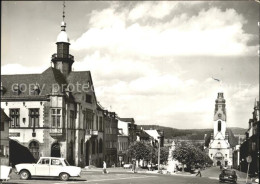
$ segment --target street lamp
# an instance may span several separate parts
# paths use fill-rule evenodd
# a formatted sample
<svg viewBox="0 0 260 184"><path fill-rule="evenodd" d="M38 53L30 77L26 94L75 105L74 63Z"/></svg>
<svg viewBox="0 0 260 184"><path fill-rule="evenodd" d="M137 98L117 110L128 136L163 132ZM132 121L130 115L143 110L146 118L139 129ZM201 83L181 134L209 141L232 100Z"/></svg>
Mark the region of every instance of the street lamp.
<svg viewBox="0 0 260 184"><path fill-rule="evenodd" d="M158 173L160 173L160 138L162 137L158 136Z"/></svg>

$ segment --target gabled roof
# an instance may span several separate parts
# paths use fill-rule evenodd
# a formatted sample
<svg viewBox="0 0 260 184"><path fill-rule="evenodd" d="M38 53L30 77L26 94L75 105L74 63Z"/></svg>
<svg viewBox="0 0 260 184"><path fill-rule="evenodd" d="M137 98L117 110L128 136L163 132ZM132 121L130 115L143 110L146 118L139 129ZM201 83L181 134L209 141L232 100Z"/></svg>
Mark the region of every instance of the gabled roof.
<svg viewBox="0 0 260 184"><path fill-rule="evenodd" d="M145 132L155 139L158 140L158 137L160 137L160 135L157 130L144 130Z"/></svg>
<svg viewBox="0 0 260 184"><path fill-rule="evenodd" d="M74 98L76 94L83 92L85 92L89 94L93 94L95 102L93 103L97 103L96 96L95 97L94 87L91 74L90 71L72 71L67 78L68 85L69 84L74 84L74 88L76 84L80 84L79 89L80 89L78 92L76 88L72 93L74 96ZM82 89L83 85L85 85L85 88L88 84L89 86L88 90L87 88Z"/></svg>
<svg viewBox="0 0 260 184"><path fill-rule="evenodd" d="M58 70L54 68L50 67L43 72L39 74L26 74L6 75L2 75L1 77L2 87L4 88L4 92L2 96L2 98L28 98L28 99L32 98L36 98L43 97L51 93L52 91L52 86L54 85L58 85L61 90L62 85L67 84L66 80L62 73ZM40 88L40 94L36 96L31 95L30 92L30 88L34 84L38 84ZM18 84L21 86L21 90L22 92L18 95L14 94L12 89L14 84Z"/></svg>

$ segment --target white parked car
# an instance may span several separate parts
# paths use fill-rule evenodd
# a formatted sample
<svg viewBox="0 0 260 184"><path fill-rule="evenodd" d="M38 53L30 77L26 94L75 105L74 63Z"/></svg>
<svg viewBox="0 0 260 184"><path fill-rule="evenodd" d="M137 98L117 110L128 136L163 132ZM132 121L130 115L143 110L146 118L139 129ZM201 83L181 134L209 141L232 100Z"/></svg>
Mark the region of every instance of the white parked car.
<svg viewBox="0 0 260 184"><path fill-rule="evenodd" d="M23 164L19 164L15 165L16 171L16 173L20 175L20 178L24 180L29 179L29 178L34 176L59 177L61 180L66 181L71 177L80 177L81 172L81 168L79 167L74 166L70 166L68 162L64 158L48 157L41 157L37 163L35 164L26 164L28 163Z"/></svg>
<svg viewBox="0 0 260 184"><path fill-rule="evenodd" d="M126 169L131 169L132 168L132 164L124 164L123 168Z"/></svg>

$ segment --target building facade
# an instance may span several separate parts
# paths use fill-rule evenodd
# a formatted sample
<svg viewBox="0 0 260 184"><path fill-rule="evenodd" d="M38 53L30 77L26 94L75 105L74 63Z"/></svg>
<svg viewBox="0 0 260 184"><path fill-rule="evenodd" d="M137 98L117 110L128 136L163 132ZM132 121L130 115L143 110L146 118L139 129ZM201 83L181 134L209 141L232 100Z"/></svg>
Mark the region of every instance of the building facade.
<svg viewBox="0 0 260 184"><path fill-rule="evenodd" d="M105 151L105 156L104 158L107 164L107 166L116 166L117 162L117 153L118 135L118 121L116 117L116 113L114 112L110 112L106 110L103 111L104 126L104 130L105 132L104 137L105 143L104 147Z"/></svg>
<svg viewBox="0 0 260 184"><path fill-rule="evenodd" d="M248 125L249 125L248 129L245 133L246 137L245 141L240 145L240 167L241 171L246 172L247 172L248 166L247 157L250 156L252 160L249 166L249 174L253 176L259 176L259 101L256 101L254 106L253 117L254 118L250 119Z"/></svg>
<svg viewBox="0 0 260 184"><path fill-rule="evenodd" d="M9 123L10 119L5 113L2 108L1 111L1 121L0 138L1 138L0 145L0 165L4 165L8 166L9 164L9 131Z"/></svg>
<svg viewBox="0 0 260 184"><path fill-rule="evenodd" d="M226 108L225 101L223 93L218 93L218 94L217 98L215 102L214 119L214 130L210 140L208 152L209 152L209 156L213 161L213 165L218 166L220 165L225 166L231 166L232 164L232 150L229 141L228 134L226 131L226 119L227 121Z"/></svg>
<svg viewBox="0 0 260 184"><path fill-rule="evenodd" d="M69 39L65 29L67 24L62 20L61 31L57 38L57 53L53 54L51 59L52 67L50 67L40 74L1 75L1 106L11 119L9 126L10 129L9 134L10 138L29 148L30 151L36 160L41 156L65 157L71 164L83 167L92 164L97 166L99 162L103 159L103 152L98 152L98 144L103 142L103 120L98 114L96 97L94 91L93 83L90 71L75 72L71 70L74 62L74 57L69 52Z"/></svg>

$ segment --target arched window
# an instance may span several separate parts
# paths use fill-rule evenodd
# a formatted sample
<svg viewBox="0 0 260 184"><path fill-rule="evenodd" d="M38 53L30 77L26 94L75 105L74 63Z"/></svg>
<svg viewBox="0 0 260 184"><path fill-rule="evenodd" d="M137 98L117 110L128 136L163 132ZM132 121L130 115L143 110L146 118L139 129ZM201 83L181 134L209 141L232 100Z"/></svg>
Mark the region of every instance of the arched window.
<svg viewBox="0 0 260 184"><path fill-rule="evenodd" d="M221 129L221 121L218 121L218 130L220 133Z"/></svg>
<svg viewBox="0 0 260 184"><path fill-rule="evenodd" d="M29 149L32 154L37 161L39 157L39 145L36 141L32 141L29 145Z"/></svg>
<svg viewBox="0 0 260 184"><path fill-rule="evenodd" d="M99 142L99 152L102 153L103 151L103 146L102 139L100 139Z"/></svg>
<svg viewBox="0 0 260 184"><path fill-rule="evenodd" d="M56 142L57 143L53 143L51 147L51 157L61 157L60 148L60 144Z"/></svg>

